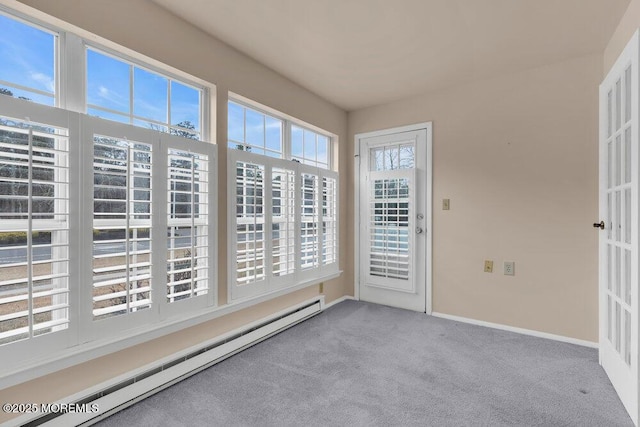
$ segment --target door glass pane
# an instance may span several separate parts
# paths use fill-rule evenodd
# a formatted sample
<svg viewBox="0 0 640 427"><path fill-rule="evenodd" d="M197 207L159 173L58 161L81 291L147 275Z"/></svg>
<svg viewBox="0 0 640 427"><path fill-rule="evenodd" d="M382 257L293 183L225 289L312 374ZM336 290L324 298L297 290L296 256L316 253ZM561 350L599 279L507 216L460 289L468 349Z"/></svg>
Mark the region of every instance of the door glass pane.
<svg viewBox="0 0 640 427"><path fill-rule="evenodd" d="M613 253L612 254L613 249L612 245L607 245L606 254L607 252L607 268L606 272L607 280L607 288L612 291L612 280L610 280L612 271L612 265L613 265L612 261Z"/></svg>
<svg viewBox="0 0 640 427"><path fill-rule="evenodd" d="M631 243L631 189L627 188L624 192L625 196L625 222L624 220L625 226L625 243Z"/></svg>
<svg viewBox="0 0 640 427"><path fill-rule="evenodd" d="M400 160L399 167L402 169L409 169L413 168L415 163L414 154L414 145L404 145L400 147Z"/></svg>
<svg viewBox="0 0 640 427"><path fill-rule="evenodd" d="M616 208L615 219L616 217L615 227L616 237L616 241L619 242L621 241L621 200L622 196L621 191L616 191L615 194Z"/></svg>
<svg viewBox="0 0 640 427"><path fill-rule="evenodd" d="M631 366L631 313L625 310L625 354L624 359L627 365Z"/></svg>
<svg viewBox="0 0 640 427"><path fill-rule="evenodd" d="M625 71L625 123L629 122L631 119L631 65Z"/></svg>
<svg viewBox="0 0 640 427"><path fill-rule="evenodd" d="M613 143L611 141L607 143L607 162L608 166L607 175L607 187L612 188L614 184L614 165L613 146L612 148Z"/></svg>
<svg viewBox="0 0 640 427"><path fill-rule="evenodd" d="M609 138L612 134L612 91L609 91L607 97L607 135Z"/></svg>
<svg viewBox="0 0 640 427"><path fill-rule="evenodd" d="M410 257L409 238L410 217L409 180L401 178L381 179L372 181L370 213L371 222L370 227L372 231L370 243L370 275L402 280L409 280Z"/></svg>
<svg viewBox="0 0 640 427"><path fill-rule="evenodd" d="M380 148L381 149L372 149L371 152L371 170L376 171L384 170L384 149Z"/></svg>
<svg viewBox="0 0 640 427"><path fill-rule="evenodd" d="M609 341L613 344L612 323L611 319L612 319L613 314L612 309L612 301L611 296L607 296L607 316L606 320L607 326L607 336Z"/></svg>
<svg viewBox="0 0 640 427"><path fill-rule="evenodd" d="M615 176L615 184L619 186L621 182L622 162L622 158L621 149L622 151L621 142L621 137L618 135L616 138L615 147L616 154L615 172L614 170Z"/></svg>
<svg viewBox="0 0 640 427"><path fill-rule="evenodd" d="M631 127L628 127L625 131L624 143L625 147L625 170L624 174L625 176L624 183L631 183L631 161L632 157L631 142Z"/></svg>
<svg viewBox="0 0 640 427"><path fill-rule="evenodd" d="M616 296L620 297L621 295L621 251L620 247L616 247L615 266L615 292Z"/></svg>
<svg viewBox="0 0 640 427"><path fill-rule="evenodd" d="M385 170L395 170L399 168L399 150L397 146L393 146L389 147L385 147L385 152L384 156L385 164Z"/></svg>
<svg viewBox="0 0 640 427"><path fill-rule="evenodd" d="M632 268L631 261L631 250L625 250L625 291L624 295L625 303L631 306L631 266Z"/></svg>
<svg viewBox="0 0 640 427"><path fill-rule="evenodd" d="M618 80L615 87L616 93L615 115L616 131L620 129L621 125L621 82L622 81Z"/></svg>
<svg viewBox="0 0 640 427"><path fill-rule="evenodd" d="M609 225L611 225L612 215L612 193L609 192L607 195L607 216L606 218L607 238L610 239L612 238L612 232L611 234L612 227Z"/></svg>
<svg viewBox="0 0 640 427"><path fill-rule="evenodd" d="M615 325L614 329L615 337L615 347L616 351L620 352L621 348L621 316L622 316L620 303L616 302L615 305Z"/></svg>

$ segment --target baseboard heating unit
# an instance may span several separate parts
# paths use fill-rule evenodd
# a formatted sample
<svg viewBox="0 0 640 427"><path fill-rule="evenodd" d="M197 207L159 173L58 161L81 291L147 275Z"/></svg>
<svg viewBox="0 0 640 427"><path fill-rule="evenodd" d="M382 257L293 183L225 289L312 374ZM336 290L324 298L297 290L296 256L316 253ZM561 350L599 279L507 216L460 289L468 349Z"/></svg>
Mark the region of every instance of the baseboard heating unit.
<svg viewBox="0 0 640 427"><path fill-rule="evenodd" d="M133 372L131 376L125 378L119 377L115 384L110 384L102 390L91 389L86 396L75 396L51 405L53 409L49 413L27 419L23 417L8 421L8 425L43 426L62 426L91 425L131 405L256 344L322 312L323 300L317 299L273 315L265 320L247 325L244 329L239 329L203 344L197 348L191 348L170 358L164 359L155 366L150 366ZM99 408L99 412L92 413L92 408Z"/></svg>

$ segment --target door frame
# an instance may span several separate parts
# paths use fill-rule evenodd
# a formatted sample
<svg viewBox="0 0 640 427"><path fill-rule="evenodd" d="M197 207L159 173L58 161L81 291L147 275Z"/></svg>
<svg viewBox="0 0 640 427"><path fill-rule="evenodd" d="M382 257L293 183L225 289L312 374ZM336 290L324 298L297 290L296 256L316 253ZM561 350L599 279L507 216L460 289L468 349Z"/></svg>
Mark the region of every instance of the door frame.
<svg viewBox="0 0 640 427"><path fill-rule="evenodd" d="M425 152L426 158L426 199L425 226L426 240L425 244L426 282L425 292L426 304L426 314L432 315L432 300L432 218L433 208L432 197L433 153L432 140L432 122L425 122L415 124L355 134L354 139L354 202L354 296L356 300L360 300L360 216L360 159L362 140L368 138L405 132L426 130L426 148Z"/></svg>

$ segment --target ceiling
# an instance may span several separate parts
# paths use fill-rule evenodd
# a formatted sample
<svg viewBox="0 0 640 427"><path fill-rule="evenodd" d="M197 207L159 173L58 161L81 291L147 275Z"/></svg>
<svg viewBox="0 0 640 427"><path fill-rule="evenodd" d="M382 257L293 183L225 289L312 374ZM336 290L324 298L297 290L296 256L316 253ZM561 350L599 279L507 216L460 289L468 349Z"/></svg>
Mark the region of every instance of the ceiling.
<svg viewBox="0 0 640 427"><path fill-rule="evenodd" d="M603 51L630 0L179 0L152 0L168 10L338 106L349 111L492 76L561 61L569 58Z"/></svg>

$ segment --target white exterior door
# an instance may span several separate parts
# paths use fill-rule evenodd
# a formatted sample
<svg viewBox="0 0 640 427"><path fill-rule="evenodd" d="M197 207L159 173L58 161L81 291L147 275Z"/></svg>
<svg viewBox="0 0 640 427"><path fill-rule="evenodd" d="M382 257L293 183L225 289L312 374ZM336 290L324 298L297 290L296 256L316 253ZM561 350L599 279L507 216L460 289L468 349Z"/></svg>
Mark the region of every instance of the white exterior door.
<svg viewBox="0 0 640 427"><path fill-rule="evenodd" d="M638 338L639 334L638 305L638 274L639 200L638 185L640 176L638 166L639 154L638 124L639 116L638 57L639 53L638 32L636 32L600 87L600 207L601 221L593 226L600 229L599 249L600 289L600 335L599 339L600 361L635 424L638 425L638 392L640 380L638 372Z"/></svg>
<svg viewBox="0 0 640 427"><path fill-rule="evenodd" d="M359 296L361 300L423 312L427 311L427 240L430 236L430 214L428 200L427 170L430 135L430 125L425 129L392 132L358 137L360 166L359 171Z"/></svg>

